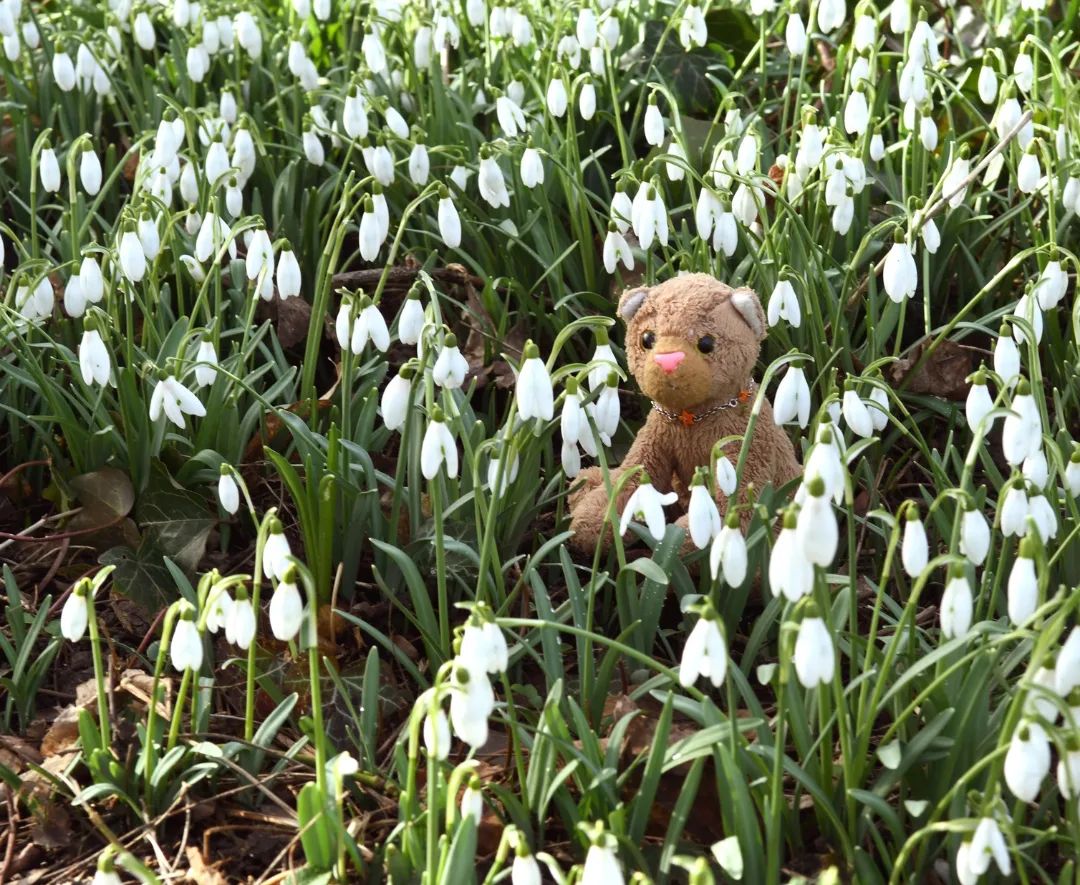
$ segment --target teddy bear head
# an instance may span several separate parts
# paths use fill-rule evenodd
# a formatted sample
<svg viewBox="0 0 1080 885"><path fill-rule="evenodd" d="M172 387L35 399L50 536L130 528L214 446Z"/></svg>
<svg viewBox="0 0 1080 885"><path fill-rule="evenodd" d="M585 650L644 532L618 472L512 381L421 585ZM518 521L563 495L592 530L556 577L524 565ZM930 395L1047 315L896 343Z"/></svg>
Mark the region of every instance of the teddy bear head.
<svg viewBox="0 0 1080 885"><path fill-rule="evenodd" d="M746 288L734 289L703 273L681 275L652 287L630 289L620 298L619 313L627 325L626 348L629 368L643 392L662 407L675 411L695 411L731 399L746 387L756 363L766 330L764 314L756 293Z"/></svg>

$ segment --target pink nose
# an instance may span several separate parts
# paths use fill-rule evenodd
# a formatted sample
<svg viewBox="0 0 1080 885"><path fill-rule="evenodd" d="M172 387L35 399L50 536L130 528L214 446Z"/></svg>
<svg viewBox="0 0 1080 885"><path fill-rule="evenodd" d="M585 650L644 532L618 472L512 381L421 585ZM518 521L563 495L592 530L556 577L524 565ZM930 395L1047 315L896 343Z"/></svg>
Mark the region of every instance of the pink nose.
<svg viewBox="0 0 1080 885"><path fill-rule="evenodd" d="M676 352L658 353L654 355L655 362L659 364L663 371L669 374L675 371L679 365L685 358L685 353L681 351L674 351Z"/></svg>

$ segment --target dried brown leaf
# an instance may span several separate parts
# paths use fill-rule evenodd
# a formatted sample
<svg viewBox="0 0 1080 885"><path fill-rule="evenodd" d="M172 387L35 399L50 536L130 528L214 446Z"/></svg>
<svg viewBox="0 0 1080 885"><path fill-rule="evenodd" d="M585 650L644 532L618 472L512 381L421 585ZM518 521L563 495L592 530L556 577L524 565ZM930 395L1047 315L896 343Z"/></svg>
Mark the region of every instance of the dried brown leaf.
<svg viewBox="0 0 1080 885"><path fill-rule="evenodd" d="M939 345L927 354L932 340L925 339L911 351L909 356L894 362L888 371L889 379L894 386L912 393L927 394L958 401L965 400L970 386L966 380L973 370L973 359L970 351L958 344L947 339L941 341Z"/></svg>

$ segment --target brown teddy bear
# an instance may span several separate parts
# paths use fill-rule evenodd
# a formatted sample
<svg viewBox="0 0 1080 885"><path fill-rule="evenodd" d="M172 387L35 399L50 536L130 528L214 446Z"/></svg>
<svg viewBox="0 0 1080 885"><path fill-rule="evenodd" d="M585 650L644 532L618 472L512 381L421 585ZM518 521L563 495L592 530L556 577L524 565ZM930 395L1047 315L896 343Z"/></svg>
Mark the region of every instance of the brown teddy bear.
<svg viewBox="0 0 1080 885"><path fill-rule="evenodd" d="M653 408L620 467L610 470L612 486L625 470L642 466L659 492L679 491L683 514L676 523L686 529L688 490L697 467L709 465L714 442L725 436L745 436L754 399L753 372L766 331L765 316L755 292L745 288L733 289L708 275L699 273L680 276L650 288L634 288L623 294L617 310L627 325L626 346L629 368L643 392L653 400ZM790 439L774 422L770 404L764 400L740 479L744 501L746 486L782 485L802 474ZM611 529L603 530L610 500L599 468L593 467L581 473L582 481L570 495L572 546L584 552L611 541ZM620 492L615 510L616 522L638 481L636 476ZM726 452L733 465L739 453L738 445L730 445ZM726 496L718 491L718 505L722 515L726 510Z"/></svg>

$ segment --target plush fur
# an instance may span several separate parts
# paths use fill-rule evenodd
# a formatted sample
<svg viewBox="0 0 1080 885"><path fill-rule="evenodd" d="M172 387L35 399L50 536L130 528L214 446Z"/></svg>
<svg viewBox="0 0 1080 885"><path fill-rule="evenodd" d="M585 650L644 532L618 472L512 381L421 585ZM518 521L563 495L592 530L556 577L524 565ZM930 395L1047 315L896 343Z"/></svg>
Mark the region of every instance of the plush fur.
<svg viewBox="0 0 1080 885"><path fill-rule="evenodd" d="M737 396L752 377L766 329L765 318L757 295L747 288L734 290L705 273L680 276L648 289L632 289L623 294L618 313L627 324L626 349L630 371L647 397L671 412L700 414ZM696 468L708 464L714 443L723 436L745 436L754 398L738 406L716 412L689 426L652 410L620 467L611 470L612 484L629 468L643 466L659 492L678 491L683 513L677 523L685 528L688 490ZM789 436L774 423L770 404L764 400L746 459L741 486L741 501L745 501L748 486L759 490L769 483L780 486L802 474ZM570 497L572 545L583 552L611 542L611 530L603 531L609 500L599 468L582 471L580 483ZM679 351L685 355L673 370L667 372L655 356ZM616 520L637 483L636 478L627 483L616 502ZM716 341L711 354L699 352L698 340L709 335ZM734 465L740 449L734 444L727 447L727 455ZM727 498L719 491L717 501L722 515L726 512ZM646 331L655 336L651 349L642 344Z"/></svg>

